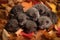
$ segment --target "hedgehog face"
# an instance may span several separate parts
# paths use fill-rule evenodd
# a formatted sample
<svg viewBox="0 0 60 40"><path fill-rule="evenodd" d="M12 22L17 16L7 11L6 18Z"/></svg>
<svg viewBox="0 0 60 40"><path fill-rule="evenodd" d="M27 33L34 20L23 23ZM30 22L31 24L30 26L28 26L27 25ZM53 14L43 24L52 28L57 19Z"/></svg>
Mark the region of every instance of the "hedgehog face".
<svg viewBox="0 0 60 40"><path fill-rule="evenodd" d="M35 22L30 20L28 20L25 25L26 30L25 28L26 31L24 32L30 33L31 32L35 32L37 28L37 26Z"/></svg>
<svg viewBox="0 0 60 40"><path fill-rule="evenodd" d="M39 27L40 29L44 29L49 28L52 24L52 22L50 18L46 16L41 16L39 20L38 19Z"/></svg>
<svg viewBox="0 0 60 40"><path fill-rule="evenodd" d="M18 22L19 20L19 25L24 25L25 24L27 20L27 16L23 13L18 13L17 16Z"/></svg>
<svg viewBox="0 0 60 40"><path fill-rule="evenodd" d="M9 21L6 25L5 29L10 32L15 32L19 29L18 22L16 19L13 19L9 20Z"/></svg>
<svg viewBox="0 0 60 40"><path fill-rule="evenodd" d="M30 18L31 20L36 21L38 21L36 20L40 17L39 12L36 8L31 8L27 10L27 14Z"/></svg>

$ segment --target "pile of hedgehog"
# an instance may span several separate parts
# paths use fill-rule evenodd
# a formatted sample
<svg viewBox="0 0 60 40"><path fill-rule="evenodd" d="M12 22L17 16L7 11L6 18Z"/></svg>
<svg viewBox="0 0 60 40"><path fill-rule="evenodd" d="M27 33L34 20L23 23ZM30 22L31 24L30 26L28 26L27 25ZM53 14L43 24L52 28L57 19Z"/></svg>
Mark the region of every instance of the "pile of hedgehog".
<svg viewBox="0 0 60 40"><path fill-rule="evenodd" d="M44 29L48 30L51 26L57 23L57 16L54 14L56 13L54 13L50 10L49 9L49 8L42 4L37 4L33 6L33 7L29 9L25 12L24 11L22 5L15 5L11 10L9 15L9 19L7 24L6 24L5 28L8 32L15 33L18 29L22 28L20 29L23 29L24 32L28 34L29 33L34 32L34 33L39 30L44 30Z"/></svg>

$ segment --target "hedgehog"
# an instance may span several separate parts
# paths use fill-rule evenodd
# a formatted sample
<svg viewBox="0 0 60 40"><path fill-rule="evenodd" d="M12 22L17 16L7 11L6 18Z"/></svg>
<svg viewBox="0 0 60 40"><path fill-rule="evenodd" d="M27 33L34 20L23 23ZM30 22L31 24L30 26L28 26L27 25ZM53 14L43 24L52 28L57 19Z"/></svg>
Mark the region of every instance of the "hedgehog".
<svg viewBox="0 0 60 40"><path fill-rule="evenodd" d="M24 12L23 10L23 6L21 5L15 5L11 10L9 16L10 18L14 18L18 12L19 13Z"/></svg>
<svg viewBox="0 0 60 40"><path fill-rule="evenodd" d="M15 33L20 27L18 25L18 21L15 19L10 19L6 25L5 28L8 32Z"/></svg>
<svg viewBox="0 0 60 40"><path fill-rule="evenodd" d="M34 32L35 33L37 29L37 25L34 21L28 20L27 21L24 26L24 28L23 28L25 33L29 33Z"/></svg>
<svg viewBox="0 0 60 40"><path fill-rule="evenodd" d="M32 7L33 8L28 9L26 12L26 13L30 18L31 20L36 21L37 21L39 17L40 17L39 12L37 9Z"/></svg>
<svg viewBox="0 0 60 40"><path fill-rule="evenodd" d="M53 24L56 24L58 19L55 13L50 10L47 6L41 3L39 4L37 4L32 7L36 8L39 12L40 16L46 16L50 18L52 20Z"/></svg>
<svg viewBox="0 0 60 40"><path fill-rule="evenodd" d="M41 16L38 21L39 25L38 24L38 29L49 29L52 24L52 22L50 18L46 16Z"/></svg>

